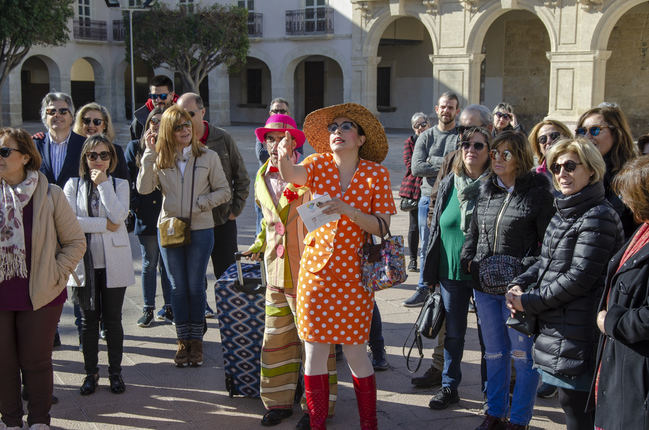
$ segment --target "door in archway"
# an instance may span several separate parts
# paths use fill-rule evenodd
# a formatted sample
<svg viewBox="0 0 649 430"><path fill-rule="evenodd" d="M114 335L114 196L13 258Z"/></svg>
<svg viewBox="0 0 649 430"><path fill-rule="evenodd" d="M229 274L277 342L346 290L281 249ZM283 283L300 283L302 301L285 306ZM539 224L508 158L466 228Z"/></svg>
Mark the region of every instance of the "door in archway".
<svg viewBox="0 0 649 430"><path fill-rule="evenodd" d="M324 61L305 61L305 116L311 112L324 106Z"/></svg>
<svg viewBox="0 0 649 430"><path fill-rule="evenodd" d="M50 89L48 68L44 61L36 57L29 57L23 64L21 71L22 117L23 121L36 120L40 120L40 104L43 97L48 93Z"/></svg>
<svg viewBox="0 0 649 430"><path fill-rule="evenodd" d="M76 107L80 107L88 103L95 101L95 82L94 71L91 64L86 59L80 58L74 62L71 68L71 95L73 102Z"/></svg>

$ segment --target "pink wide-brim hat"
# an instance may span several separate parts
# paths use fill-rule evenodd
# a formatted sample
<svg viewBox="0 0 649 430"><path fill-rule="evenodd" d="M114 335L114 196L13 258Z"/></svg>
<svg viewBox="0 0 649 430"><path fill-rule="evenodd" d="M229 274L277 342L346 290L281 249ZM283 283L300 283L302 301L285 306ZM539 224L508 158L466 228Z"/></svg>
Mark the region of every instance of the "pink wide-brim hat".
<svg viewBox="0 0 649 430"><path fill-rule="evenodd" d="M304 144L306 138L304 133L298 129L296 123L292 117L282 114L273 114L267 120L265 126L255 129L255 135L260 142L264 142L266 134L270 132L283 132L288 131L296 142L296 149L300 147Z"/></svg>

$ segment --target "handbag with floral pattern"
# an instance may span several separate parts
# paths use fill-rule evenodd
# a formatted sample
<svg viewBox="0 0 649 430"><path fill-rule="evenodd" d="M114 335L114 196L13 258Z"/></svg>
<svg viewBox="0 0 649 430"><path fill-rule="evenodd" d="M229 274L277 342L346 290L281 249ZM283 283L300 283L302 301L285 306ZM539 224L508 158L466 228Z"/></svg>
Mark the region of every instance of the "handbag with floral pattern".
<svg viewBox="0 0 649 430"><path fill-rule="evenodd" d="M365 233L363 246L359 250L359 254L361 258L361 262L362 280L364 288L369 291L377 291L389 288L404 282L407 278L403 236L395 236L391 235L386 221L375 215L378 221L380 231L381 243L375 244L370 233Z"/></svg>

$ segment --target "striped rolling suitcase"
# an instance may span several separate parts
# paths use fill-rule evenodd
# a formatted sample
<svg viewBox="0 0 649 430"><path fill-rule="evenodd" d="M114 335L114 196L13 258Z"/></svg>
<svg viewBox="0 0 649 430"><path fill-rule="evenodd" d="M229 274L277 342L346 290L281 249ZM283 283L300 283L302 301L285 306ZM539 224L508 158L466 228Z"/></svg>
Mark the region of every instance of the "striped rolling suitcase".
<svg viewBox="0 0 649 430"><path fill-rule="evenodd" d="M263 270L263 255L261 265L257 263L251 264L241 262L242 255L238 251L235 255L236 262L227 269L215 284L215 295L223 352L226 389L231 397L235 395L242 395L248 397L260 397L260 357L264 330L265 308L265 270Z"/></svg>

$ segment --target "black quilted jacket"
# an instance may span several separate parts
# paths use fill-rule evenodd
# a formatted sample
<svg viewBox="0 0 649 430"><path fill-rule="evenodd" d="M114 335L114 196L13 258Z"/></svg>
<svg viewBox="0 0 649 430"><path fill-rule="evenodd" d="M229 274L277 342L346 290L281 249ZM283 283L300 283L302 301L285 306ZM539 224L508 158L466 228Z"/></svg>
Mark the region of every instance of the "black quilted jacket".
<svg viewBox="0 0 649 430"><path fill-rule="evenodd" d="M528 292L522 296L522 304L526 312L537 315L540 332L534 346L534 365L552 374L567 376L576 376L593 371L598 331L595 323L597 306L602 292L608 262L623 243L624 232L618 215L605 197L603 184L599 182L588 186L574 195L557 197L555 203L557 210L546 231L539 260L523 274L512 281L511 285L519 285Z"/></svg>
<svg viewBox="0 0 649 430"><path fill-rule="evenodd" d="M550 189L550 185L545 175L529 172L516 180L513 192L509 193L497 184L495 174L488 178L481 186L480 194L472 219L470 230L466 236L461 255L461 263L466 272L470 272L475 278L479 269L479 264L484 258L497 254L522 258L524 267L529 267L536 261L548 222L554 213L553 199Z"/></svg>

